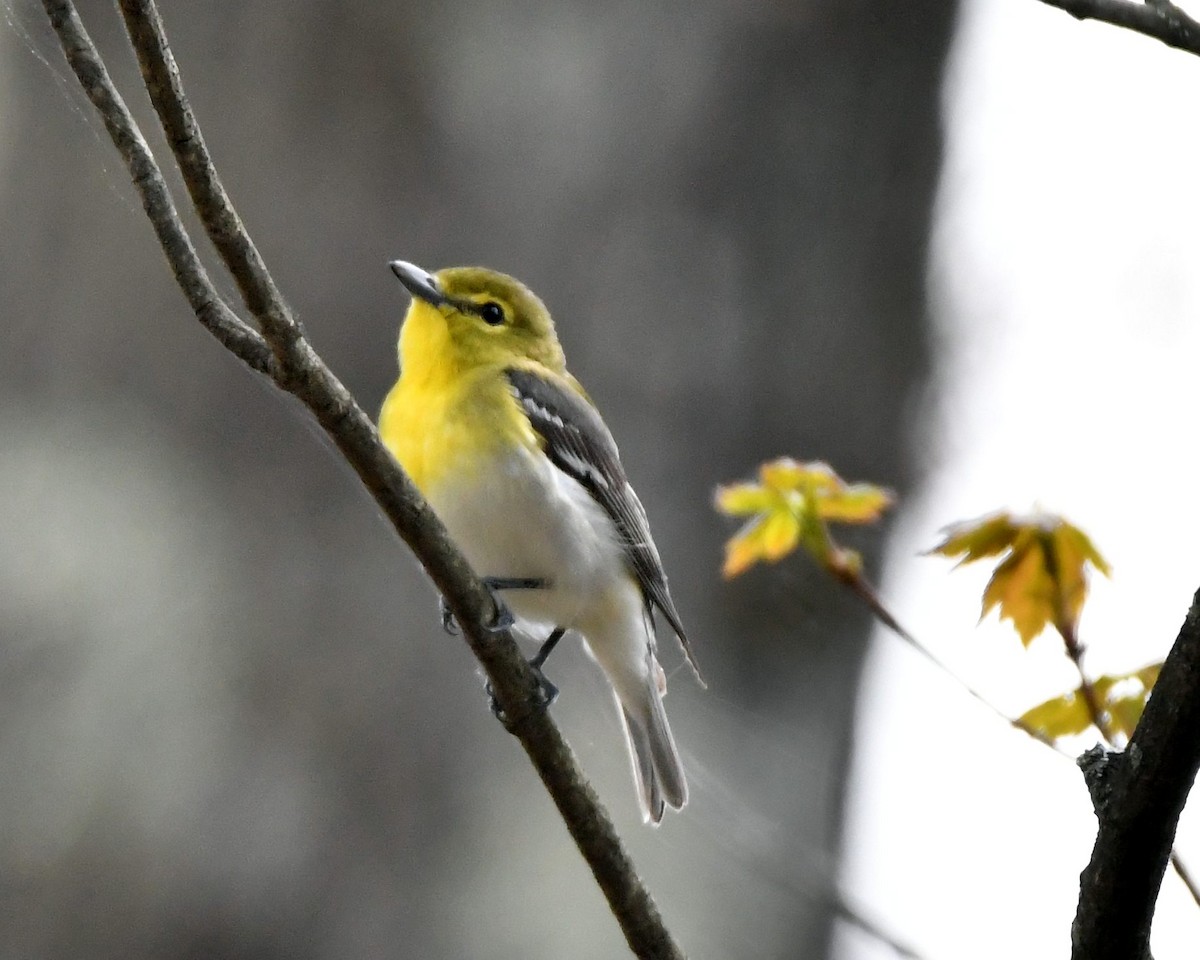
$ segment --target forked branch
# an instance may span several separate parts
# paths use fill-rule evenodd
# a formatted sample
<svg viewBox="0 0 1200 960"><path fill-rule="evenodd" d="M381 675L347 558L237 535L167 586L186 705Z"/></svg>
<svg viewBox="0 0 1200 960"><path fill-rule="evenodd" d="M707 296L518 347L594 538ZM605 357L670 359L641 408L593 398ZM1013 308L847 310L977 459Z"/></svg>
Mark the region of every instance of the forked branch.
<svg viewBox="0 0 1200 960"><path fill-rule="evenodd" d="M636 872L609 818L548 713L537 706L537 681L508 630L495 633L486 629L496 615L493 601L420 494L381 443L374 425L312 348L277 289L224 192L187 101L155 7L147 0L120 3L153 101L202 222L234 278L261 334L223 301L209 279L180 220L158 166L70 0L42 0L71 67L122 156L173 271L197 317L215 337L246 364L301 400L325 429L404 540L420 560L455 615L472 650L491 680L493 691L593 873L636 956L658 960L680 960L683 955L665 927L656 906Z"/></svg>

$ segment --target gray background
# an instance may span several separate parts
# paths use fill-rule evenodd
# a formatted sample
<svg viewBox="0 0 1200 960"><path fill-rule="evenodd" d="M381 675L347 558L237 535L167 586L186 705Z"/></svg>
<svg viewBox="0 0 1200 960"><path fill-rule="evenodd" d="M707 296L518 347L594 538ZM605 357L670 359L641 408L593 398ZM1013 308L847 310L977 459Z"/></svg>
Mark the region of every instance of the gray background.
<svg viewBox="0 0 1200 960"><path fill-rule="evenodd" d="M395 337L405 298L385 262L482 263L520 276L551 305L573 368L604 411L649 514L711 690L698 691L670 645L662 653L673 682L668 707L692 779L692 806L654 831L640 825L616 720L599 676L573 643L549 667L564 695L554 709L615 818L673 930L693 957L824 957L830 929L822 888L835 865L865 616L801 558L724 584L718 573L728 525L710 509L712 489L785 452L908 491L919 478L917 416L930 358L923 303L927 233L940 150L937 90L954 9L943 1L683 4L194 2L162 5L193 104L236 204L320 352L370 411L396 376ZM15 0L0 38L0 724L0 955L30 957L621 957L622 938L522 753L488 714L474 665L463 645L440 634L433 591L350 473L298 408L239 368L189 317L120 165L32 3ZM137 70L110 5L83 3L82 12L120 80L132 84ZM873 550L877 531L848 539ZM149 130L144 97L129 98Z"/></svg>

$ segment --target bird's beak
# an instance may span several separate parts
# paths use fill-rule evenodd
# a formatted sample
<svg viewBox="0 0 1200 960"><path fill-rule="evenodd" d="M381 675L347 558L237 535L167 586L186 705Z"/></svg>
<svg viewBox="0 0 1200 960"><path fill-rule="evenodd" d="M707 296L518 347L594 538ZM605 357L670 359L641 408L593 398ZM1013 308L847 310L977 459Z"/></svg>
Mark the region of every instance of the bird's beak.
<svg viewBox="0 0 1200 960"><path fill-rule="evenodd" d="M439 306L447 302L447 297L440 288L437 279L428 272L413 264L402 260L396 260L389 263L392 270L412 296L433 306Z"/></svg>

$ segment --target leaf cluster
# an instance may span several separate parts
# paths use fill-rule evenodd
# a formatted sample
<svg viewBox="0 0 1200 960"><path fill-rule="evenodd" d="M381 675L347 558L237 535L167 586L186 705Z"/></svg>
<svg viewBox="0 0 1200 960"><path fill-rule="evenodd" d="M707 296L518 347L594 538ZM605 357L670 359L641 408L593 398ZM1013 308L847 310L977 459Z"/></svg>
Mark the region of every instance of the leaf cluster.
<svg viewBox="0 0 1200 960"><path fill-rule="evenodd" d="M822 462L802 463L787 457L762 464L757 482L744 482L718 488L715 499L717 509L729 516L748 518L740 530L727 542L723 574L728 579L739 575L759 562L776 562L801 547L833 574L843 579L859 575L863 563L859 554L836 544L828 531L830 522L862 524L876 521L895 499L887 489L863 483L847 484L829 465Z"/></svg>
<svg viewBox="0 0 1200 960"><path fill-rule="evenodd" d="M1104 675L1088 681L1102 710L1101 722L1109 735L1118 734L1127 739L1131 736L1142 714L1148 697L1162 667L1162 662L1156 662L1129 673ZM1024 713L1017 721L1021 726L1050 741L1083 733L1094 723L1082 686L1037 705Z"/></svg>
<svg viewBox="0 0 1200 960"><path fill-rule="evenodd" d="M1156 663L1128 672L1089 678L1083 668L1078 629L1093 570L1110 576L1110 566L1085 532L1060 516L1040 511L1025 515L999 511L946 528L942 540L928 553L958 560L958 565L994 560L995 566L982 595L981 620L994 610L1011 624L1025 647L1050 628L1057 633L1080 674L1080 686L1033 707L1013 722L1036 738L1050 742L1097 727L1105 739L1128 738L1139 720L1162 664ZM911 640L881 604L863 575L861 555L837 544L830 533L831 523L872 523L895 501L891 491L866 483L847 483L826 463L781 458L760 465L758 479L719 487L714 498L718 511L745 521L726 544L723 576L736 577L760 562L775 563L801 548L839 580L849 584L874 607L885 623Z"/></svg>
<svg viewBox="0 0 1200 960"><path fill-rule="evenodd" d="M1108 576L1111 568L1084 532L1061 517L1041 512L1022 517L1002 511L947 528L944 540L929 552L959 560L959 566L984 559L1000 558L984 591L981 619L998 607L1000 617L1010 621L1026 647L1049 626L1065 636L1075 634L1088 589L1088 565Z"/></svg>

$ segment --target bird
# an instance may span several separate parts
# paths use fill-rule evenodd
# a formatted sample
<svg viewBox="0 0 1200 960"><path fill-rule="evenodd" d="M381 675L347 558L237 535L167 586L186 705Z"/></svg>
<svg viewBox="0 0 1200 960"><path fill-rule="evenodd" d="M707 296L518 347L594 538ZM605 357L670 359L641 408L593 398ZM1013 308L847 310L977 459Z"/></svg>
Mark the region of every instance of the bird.
<svg viewBox="0 0 1200 960"><path fill-rule="evenodd" d="M536 669L565 631L575 631L611 686L627 742L643 821L658 825L667 806L680 811L689 800L686 774L662 703L667 681L656 654L656 610L676 635L699 684L705 685L673 599L644 509L627 478L613 436L580 383L569 373L551 314L541 299L514 277L481 267L453 267L430 272L400 259L389 265L412 298L398 335L399 377L385 398L379 420L381 439L436 512L472 567L498 592L518 624L529 632L549 631L546 643L531 663Z"/></svg>

